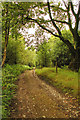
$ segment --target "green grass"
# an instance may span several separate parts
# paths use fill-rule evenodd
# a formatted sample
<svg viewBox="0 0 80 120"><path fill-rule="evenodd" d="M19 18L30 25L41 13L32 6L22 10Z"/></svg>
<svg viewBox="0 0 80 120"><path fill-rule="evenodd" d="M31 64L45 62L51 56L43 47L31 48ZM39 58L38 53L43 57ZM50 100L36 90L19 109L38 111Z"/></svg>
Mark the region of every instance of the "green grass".
<svg viewBox="0 0 80 120"><path fill-rule="evenodd" d="M19 75L23 72L28 69L28 70L31 69L29 66L21 65L18 64L14 65L10 65L6 64L4 68L2 70L2 118L7 118L10 114L10 106L12 102L13 98L13 97L15 94L16 88L17 90L17 85L15 83L18 79L18 75Z"/></svg>
<svg viewBox="0 0 80 120"><path fill-rule="evenodd" d="M74 72L68 69L62 69L58 68L58 73L54 72L56 71L56 68L45 68L47 67L40 69L36 69L36 73L41 79L45 80L45 81L53 86L54 86L62 91L62 92L71 94L72 95L76 97L77 97L78 93L78 73L76 72Z"/></svg>

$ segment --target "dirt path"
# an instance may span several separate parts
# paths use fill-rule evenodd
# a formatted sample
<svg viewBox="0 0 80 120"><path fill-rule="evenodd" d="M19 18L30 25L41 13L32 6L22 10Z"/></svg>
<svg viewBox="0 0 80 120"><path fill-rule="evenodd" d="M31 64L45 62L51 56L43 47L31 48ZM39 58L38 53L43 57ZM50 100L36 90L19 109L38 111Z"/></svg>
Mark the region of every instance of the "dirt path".
<svg viewBox="0 0 80 120"><path fill-rule="evenodd" d="M74 118L78 117L78 110L76 106L72 104L71 105L72 101L70 104L70 99L66 97L65 97L59 93L56 89L48 85L37 77L37 76L34 75L34 71L32 70L28 71L28 70L24 72L24 73L19 76L18 87L16 94L17 101L14 101L14 106L12 108L12 112L11 117L14 118L70 118L70 117ZM75 99L74 100L75 102Z"/></svg>

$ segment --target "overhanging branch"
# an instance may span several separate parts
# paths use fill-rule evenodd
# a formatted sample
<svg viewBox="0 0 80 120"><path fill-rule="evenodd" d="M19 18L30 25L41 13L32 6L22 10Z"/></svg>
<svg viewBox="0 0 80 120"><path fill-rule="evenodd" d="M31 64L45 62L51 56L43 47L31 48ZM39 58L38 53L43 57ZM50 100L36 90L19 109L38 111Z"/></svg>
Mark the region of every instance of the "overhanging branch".
<svg viewBox="0 0 80 120"><path fill-rule="evenodd" d="M68 8L64 0L62 0L67 10L67 8Z"/></svg>
<svg viewBox="0 0 80 120"><path fill-rule="evenodd" d="M54 21L62 23L69 25L69 22L59 20L53 19Z"/></svg>
<svg viewBox="0 0 80 120"><path fill-rule="evenodd" d="M77 15L79 16L80 14L80 0L79 2L79 6Z"/></svg>
<svg viewBox="0 0 80 120"><path fill-rule="evenodd" d="M62 37L59 38L67 45L71 52L74 57L76 52L76 51L73 46L69 41L70 40L65 39Z"/></svg>
<svg viewBox="0 0 80 120"><path fill-rule="evenodd" d="M62 12L66 12L68 11L62 8L57 6L51 5L50 7L54 8L54 7L58 9L64 11Z"/></svg>
<svg viewBox="0 0 80 120"><path fill-rule="evenodd" d="M29 22L33 22L34 21L36 23L43 29L55 36L55 37L59 37L60 36L53 33L53 32L46 28L42 25L35 19L27 17L26 19L31 21Z"/></svg>
<svg viewBox="0 0 80 120"><path fill-rule="evenodd" d="M47 0L48 7L49 15L53 25L56 29L59 34L60 36L61 34L60 29L58 28L54 21L54 19L52 19L50 8L49 0Z"/></svg>
<svg viewBox="0 0 80 120"><path fill-rule="evenodd" d="M70 2L68 2L68 6L67 10L68 18L69 26L70 30L74 36L74 32L72 26L70 15L69 10L70 12Z"/></svg>
<svg viewBox="0 0 80 120"><path fill-rule="evenodd" d="M55 21L59 23L63 23L69 25L69 22L64 21L55 19L52 20ZM51 22L51 20L45 20L40 18L41 21L39 22L48 23L46 22Z"/></svg>
<svg viewBox="0 0 80 120"><path fill-rule="evenodd" d="M79 19L80 11L80 2L79 0L79 5L77 14L75 16L76 21L75 24L74 33L75 31L77 35L78 31L78 27L80 18Z"/></svg>
<svg viewBox="0 0 80 120"><path fill-rule="evenodd" d="M76 17L76 14L74 10L72 0L70 0L70 4L73 15Z"/></svg>

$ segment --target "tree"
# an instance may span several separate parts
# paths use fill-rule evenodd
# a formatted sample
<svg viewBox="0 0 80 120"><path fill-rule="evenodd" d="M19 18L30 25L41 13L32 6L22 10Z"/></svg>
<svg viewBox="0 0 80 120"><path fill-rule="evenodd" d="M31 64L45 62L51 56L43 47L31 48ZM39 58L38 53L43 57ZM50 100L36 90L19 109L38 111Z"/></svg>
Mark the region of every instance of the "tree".
<svg viewBox="0 0 80 120"><path fill-rule="evenodd" d="M51 60L50 47L48 43L47 43L45 39L44 42L39 45L37 51L37 64L42 67L47 67L51 65Z"/></svg>
<svg viewBox="0 0 80 120"><path fill-rule="evenodd" d="M12 35L11 37L10 35L7 47L6 58L5 63L13 65L11 64L22 64L31 66L35 66L36 53L34 49L30 48L32 49L27 49L29 48L25 49L25 42L23 37L21 36L17 37L17 39L13 38L12 39ZM2 49L2 53L3 53L4 47L3 45Z"/></svg>
<svg viewBox="0 0 80 120"><path fill-rule="evenodd" d="M14 38L13 39L10 35L7 47L6 58L6 59L5 63L12 64L23 64L24 63L25 65L26 61L26 53L24 41L23 37L21 36L18 37L17 40Z"/></svg>
<svg viewBox="0 0 80 120"><path fill-rule="evenodd" d="M36 66L36 51L32 49L28 50L30 49L26 49L26 61L27 65L31 66L29 67L33 66Z"/></svg>
<svg viewBox="0 0 80 120"><path fill-rule="evenodd" d="M23 29L20 30L22 31L20 31L22 35L23 35L25 39L25 43L27 47L34 46L34 47L37 51L38 46L42 43L43 43L46 38L46 41L48 41L48 39L49 39L51 35L50 34L46 34L48 33L46 32L41 28L37 25L34 25L37 27L33 28L33 26L30 30L28 27L28 24L26 28L26 24ZM31 33L28 32L31 31ZM32 31L33 31L33 32L32 33Z"/></svg>
<svg viewBox="0 0 80 120"><path fill-rule="evenodd" d="M4 8L2 15L4 15L6 17L2 19L4 20L5 18L5 22L1 25L3 25L2 28L4 29L5 33L4 32L5 36L5 40L4 53L2 63L1 67L2 66L3 67L6 57L6 50L8 42L9 37L10 23L10 19L8 13L9 13L8 4L7 2L4 6L5 6L5 10ZM5 12L4 13L4 11L5 11ZM6 27L3 27L4 26Z"/></svg>
<svg viewBox="0 0 80 120"><path fill-rule="evenodd" d="M35 31L34 38L35 36L34 42L35 40L35 49L37 50L39 45L45 42L46 40L47 42L49 38L47 34L43 29L38 26L37 25L37 29Z"/></svg>
<svg viewBox="0 0 80 120"><path fill-rule="evenodd" d="M60 38L60 40L64 42L68 47L69 48L72 55L72 61L70 65L68 66L73 70L77 71L79 70L80 62L80 36L78 32L80 11L80 1L79 4L77 12L74 10L75 6L71 0L66 4L64 0L61 0L64 2L62 3L58 2L60 3L51 2L50 4L49 0L47 0L47 3L40 2L30 3L19 2L15 3L16 2L7 4L6 2L6 6L4 3L4 7L5 6L3 11L4 15L3 15L5 19L4 21L5 25L5 43L8 43L7 42L9 37L9 33L8 35L10 29L9 25L13 26L11 25L12 21L14 26L11 28L15 28L11 30L15 31L22 26L19 25L25 25L27 22L29 26L30 25L29 22L34 22L38 24L41 28L50 33L54 36ZM64 38L61 32L65 25L69 26L69 28L73 36L74 40L75 48L74 46L69 40ZM73 26L73 16L75 20L74 27ZM3 57L3 64L5 60L4 58L6 57ZM12 11L13 12L9 12L8 8ZM5 52L6 54L6 49L4 49L4 54ZM63 10L63 3L65 7ZM48 19L46 19L46 16L48 16ZM14 18L11 21L11 17ZM8 7L9 5L13 7ZM11 15L9 18L8 15ZM5 44L6 47L7 44ZM3 55L6 56L5 54ZM15 6L15 10L14 8ZM15 15L16 17L14 17ZM16 20L15 18L17 18ZM9 23L10 21L10 25Z"/></svg>
<svg viewBox="0 0 80 120"><path fill-rule="evenodd" d="M73 0L71 0L66 4L64 0L62 0L65 7L65 9L63 9L63 7L60 2L57 4L53 4L51 1L51 5L49 1L50 0L47 0L47 4L45 3L38 3L34 6L34 10L33 13L35 14L36 18L34 16L33 18L29 16L31 14L28 14L28 15L25 19L30 21L33 22L37 23L41 28L47 31L53 35L54 36L60 38L60 40L64 42L68 47L69 48L72 55L72 60L69 66L72 70L78 71L80 66L80 36L78 32L79 20L80 20L79 15L80 17L80 1L79 4L77 13L74 9L75 6L74 5L72 1ZM69 28L72 34L74 39L75 47L74 46L69 40L64 38L61 32L61 31L64 26L65 23L66 25L70 27ZM72 16L74 16L75 19L74 28L72 24L73 21L71 20L73 20ZM46 20L44 16L44 14L47 15L49 15L49 18ZM35 10L35 6L37 6L36 8ZM50 27L50 25L52 26L54 27Z"/></svg>
<svg viewBox="0 0 80 120"><path fill-rule="evenodd" d="M13 38L14 37L14 35L17 40L17 36L19 35L19 30L22 26L22 25L26 24L24 20L22 19L24 19L24 15L28 16L26 15L28 15L28 10L30 7L30 5L35 4L30 2L26 2L26 4L23 2L18 2L20 3L14 2L2 2L2 31L3 29L2 33L4 33L2 35L5 39L4 52L2 60L2 65L1 65L3 68L6 58L6 52L9 39L9 35L11 34Z"/></svg>
<svg viewBox="0 0 80 120"><path fill-rule="evenodd" d="M50 38L48 43L51 49L51 56L52 54L51 58L53 65L56 65L56 61L58 66L59 67L66 65L70 65L69 64L71 60L71 54L69 48L68 49L67 45L64 44L59 38L52 36L50 37L52 38ZM69 36L71 40L71 34L68 33L70 31L66 31L68 34L66 34L63 36L69 38ZM63 32L64 32L64 31L63 30ZM67 35L68 35L68 36L67 37Z"/></svg>

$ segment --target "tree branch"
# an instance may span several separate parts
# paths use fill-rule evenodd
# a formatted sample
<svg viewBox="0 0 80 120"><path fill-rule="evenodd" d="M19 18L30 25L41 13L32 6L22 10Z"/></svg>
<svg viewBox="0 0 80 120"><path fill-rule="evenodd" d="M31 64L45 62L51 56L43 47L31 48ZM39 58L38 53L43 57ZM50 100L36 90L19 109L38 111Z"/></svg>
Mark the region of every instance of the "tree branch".
<svg viewBox="0 0 80 120"><path fill-rule="evenodd" d="M46 28L42 25L35 19L33 19L28 17L25 19L29 20L33 20L30 22L34 22L33 21L38 24L41 28L47 31L56 37L58 37L60 36L53 33L53 32Z"/></svg>
<svg viewBox="0 0 80 120"><path fill-rule="evenodd" d="M59 9L63 11L63 12L67 12L68 11L62 8L57 6L51 5L50 7L54 8L54 7Z"/></svg>
<svg viewBox="0 0 80 120"><path fill-rule="evenodd" d="M78 11L75 17L76 21L75 24L74 33L75 31L77 35L78 29L79 21L80 9L80 0L79 2L79 6Z"/></svg>
<svg viewBox="0 0 80 120"><path fill-rule="evenodd" d="M28 20L32 20L29 22L33 22L33 21L38 24L41 28L47 31L56 37L60 38L69 48L74 56L75 52L74 48L71 43L67 40L66 40L61 36L54 34L53 33L53 32L49 30L42 25L36 20L31 18L25 18Z"/></svg>
<svg viewBox="0 0 80 120"><path fill-rule="evenodd" d="M76 13L74 11L72 0L70 0L70 4L73 15L76 17Z"/></svg>
<svg viewBox="0 0 80 120"><path fill-rule="evenodd" d="M65 21L54 19L52 20L58 22L63 23L69 25L69 23ZM41 22L47 23L45 22L51 22L51 20L45 20L40 18Z"/></svg>
<svg viewBox="0 0 80 120"><path fill-rule="evenodd" d="M52 19L50 8L49 0L47 0L48 7L49 15L53 25L56 29L59 34L60 36L61 34L60 29L58 28L54 21L54 19Z"/></svg>
<svg viewBox="0 0 80 120"><path fill-rule="evenodd" d="M70 30L74 36L74 32L72 26L70 15L69 10L70 12L70 3L68 1L68 6L67 10L68 18L69 26Z"/></svg>
<svg viewBox="0 0 80 120"><path fill-rule="evenodd" d="M71 24L70 15L68 14L68 17L69 17L69 22L70 24L69 25L70 26L70 29L74 37L74 34L77 34L77 31L78 31L78 24L79 24L80 4L79 5L78 13L77 14L74 11L72 0L70 0L69 4L71 6L71 10L76 20L76 22L75 22L75 27L73 31ZM79 3L80 3L80 2ZM75 33L76 32L76 33Z"/></svg>
<svg viewBox="0 0 80 120"><path fill-rule="evenodd" d="M67 45L71 52L74 57L76 52L76 51L73 46L69 41L70 40L65 39L62 37L59 38Z"/></svg>
<svg viewBox="0 0 80 120"><path fill-rule="evenodd" d="M80 0L79 2L79 6L77 15L79 16L80 12Z"/></svg>
<svg viewBox="0 0 80 120"><path fill-rule="evenodd" d="M62 0L67 10L67 8L68 8L64 0Z"/></svg>
<svg viewBox="0 0 80 120"><path fill-rule="evenodd" d="M70 25L69 24L68 22L59 20L53 19L54 21L66 24Z"/></svg>
<svg viewBox="0 0 80 120"><path fill-rule="evenodd" d="M75 29L74 33L75 31L77 34L79 22L79 15L76 16L76 21L74 31Z"/></svg>
<svg viewBox="0 0 80 120"><path fill-rule="evenodd" d="M31 8L36 8L36 7L39 7L39 5L40 3L38 2L37 4L31 7ZM43 3L43 6L47 6L47 3ZM38 3L39 3L39 4Z"/></svg>

